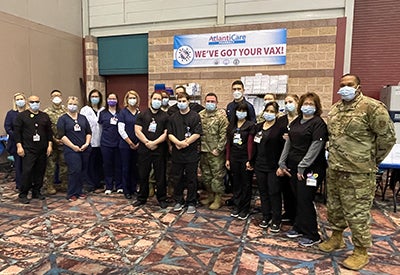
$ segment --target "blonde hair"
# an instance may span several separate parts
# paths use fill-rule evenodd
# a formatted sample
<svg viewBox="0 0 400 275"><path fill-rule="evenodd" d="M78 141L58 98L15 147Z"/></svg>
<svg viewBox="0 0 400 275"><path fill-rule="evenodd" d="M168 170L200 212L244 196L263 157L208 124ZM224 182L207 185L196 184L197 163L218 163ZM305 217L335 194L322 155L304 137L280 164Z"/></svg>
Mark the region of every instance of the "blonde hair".
<svg viewBox="0 0 400 275"><path fill-rule="evenodd" d="M79 98L75 96L69 96L67 99L67 103L66 101L67 105L70 100L77 101L79 107Z"/></svg>
<svg viewBox="0 0 400 275"><path fill-rule="evenodd" d="M17 105L16 104L16 98L17 96L21 96L23 97L25 101L25 105L24 110L28 109L27 108L27 99L25 95L25 94L22 93L22 92L18 92L14 94L13 97L13 110L17 111L18 109Z"/></svg>
<svg viewBox="0 0 400 275"><path fill-rule="evenodd" d="M140 104L140 98L139 94L135 91L133 90L129 90L131 91L127 91L124 97L124 99L123 103L124 107L126 107L130 104L128 104L128 99L129 95L133 95L136 96L137 102L136 101L136 106L139 106Z"/></svg>

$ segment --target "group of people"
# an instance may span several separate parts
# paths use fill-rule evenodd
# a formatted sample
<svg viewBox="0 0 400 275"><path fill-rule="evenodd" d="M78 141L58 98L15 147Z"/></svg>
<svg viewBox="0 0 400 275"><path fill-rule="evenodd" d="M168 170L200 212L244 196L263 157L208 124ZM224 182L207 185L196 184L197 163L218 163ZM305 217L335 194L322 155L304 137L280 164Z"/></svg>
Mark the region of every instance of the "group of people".
<svg viewBox="0 0 400 275"><path fill-rule="evenodd" d="M183 86L176 87L175 93L177 104L169 106L169 94L155 90L150 97L149 107L145 110L139 110L140 96L134 91L128 91L123 100L124 109L120 110L117 94L108 93L104 108L102 94L94 89L88 95L88 105L79 110L77 97L69 97L63 108L61 91L56 90L51 93L53 106L45 112L40 111L40 99L33 95L27 99L20 93L14 95L14 109L8 112L5 125L9 138L9 152L15 157L16 179L20 203L29 203L28 193L32 188L32 198L44 199L41 189L45 173L45 186L49 194L55 193L54 185L56 168L60 179L64 183L63 160L68 168L67 199L71 201L87 197L82 188L85 180L89 191L102 187L104 178L105 194L109 194L115 190L129 199L138 192L134 207L142 206L148 201L150 177L154 177L156 196L161 208L167 208L167 185L172 187L175 204L172 210L177 212L185 209L188 214L195 214L198 200L198 167L206 195L200 202L213 211L223 206L224 178L228 177L232 183L232 204L231 216L243 220L247 219L251 211L252 185L254 174L260 196L262 220L258 226L269 229L271 233L279 233L282 221L290 221L294 226L285 234L290 238L300 238L299 244L306 247L318 244L321 251L330 252L344 247L343 232L349 226L353 234L354 252L342 264L348 268L358 270L368 263L367 248L372 244L369 229L370 210L374 196L376 167L389 152L395 141L394 128L384 104L362 94L359 77L349 74L342 76L338 93L341 97L328 114L327 124L321 117L322 108L319 96L312 91L299 96L290 94L285 97L285 112L280 111L274 97L266 94L263 111L257 117L253 106L244 97L244 84L239 80L232 82L233 101L224 109L218 107L218 96L209 92L205 97L204 107L191 101ZM332 236L321 243L314 200L318 186L326 179L328 192L328 217L333 230ZM46 165L46 158L59 165Z"/></svg>

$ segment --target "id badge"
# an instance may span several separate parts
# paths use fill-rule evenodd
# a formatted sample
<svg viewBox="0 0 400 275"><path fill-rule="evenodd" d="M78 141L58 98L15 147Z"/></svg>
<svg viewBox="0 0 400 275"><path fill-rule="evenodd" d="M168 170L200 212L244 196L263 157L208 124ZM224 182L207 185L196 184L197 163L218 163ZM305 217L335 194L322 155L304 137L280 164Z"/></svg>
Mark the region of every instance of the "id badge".
<svg viewBox="0 0 400 275"><path fill-rule="evenodd" d="M241 145L242 143L242 141L240 133L234 133L233 138L233 142L234 144L238 144Z"/></svg>
<svg viewBox="0 0 400 275"><path fill-rule="evenodd" d="M110 120L110 124L113 125L117 125L118 119L116 117L112 117Z"/></svg>
<svg viewBox="0 0 400 275"><path fill-rule="evenodd" d="M75 124L74 127L74 131L76 132L81 131L81 128L79 124Z"/></svg>
<svg viewBox="0 0 400 275"><path fill-rule="evenodd" d="M259 144L261 141L262 137L262 133L260 131L254 138L254 142Z"/></svg>
<svg viewBox="0 0 400 275"><path fill-rule="evenodd" d="M318 174L314 174L311 173L307 174L306 185L306 186L315 187L317 186L317 180Z"/></svg>
<svg viewBox="0 0 400 275"><path fill-rule="evenodd" d="M148 128L148 132L154 133L156 132L157 124L157 123L153 121L153 122L150 123Z"/></svg>
<svg viewBox="0 0 400 275"><path fill-rule="evenodd" d="M35 142L39 142L40 140L40 135L39 134L35 134L34 136L33 134L33 141Z"/></svg>

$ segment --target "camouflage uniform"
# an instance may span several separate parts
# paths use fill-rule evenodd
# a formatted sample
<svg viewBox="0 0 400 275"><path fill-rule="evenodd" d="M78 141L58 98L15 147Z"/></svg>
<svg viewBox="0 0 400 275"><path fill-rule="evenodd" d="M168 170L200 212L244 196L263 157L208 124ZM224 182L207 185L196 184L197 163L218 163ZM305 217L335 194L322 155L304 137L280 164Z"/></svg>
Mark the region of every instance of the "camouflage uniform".
<svg viewBox="0 0 400 275"><path fill-rule="evenodd" d="M216 111L210 112L203 109L199 114L201 119L203 130L203 134L201 137L201 156L200 165L202 173L202 179L207 190L222 195L224 192L224 188L223 179L226 173L224 168L225 160L225 156L224 152L226 143L226 133L228 125L228 121L226 117L225 111L221 109L217 109ZM214 156L211 152L216 149L220 155Z"/></svg>
<svg viewBox="0 0 400 275"><path fill-rule="evenodd" d="M59 178L61 182L60 188L63 190L67 190L67 168L66 164L64 160L63 149L63 145L58 145L53 141L53 151L50 157L48 158L44 182L44 186L50 194L49 189L54 189L54 184L53 186L55 172L57 163L59 167ZM55 138L57 132L57 122L60 116L66 113L66 109L63 105L62 107L57 109L52 106L50 106L43 111L48 114L52 123L52 130Z"/></svg>
<svg viewBox="0 0 400 275"><path fill-rule="evenodd" d="M349 226L351 230L353 244L357 247L369 248L372 244L370 230L370 211L374 197L375 187L375 175L377 166L389 152L396 140L393 124L383 103L365 96L361 93L350 103L344 104L342 100L333 105L328 115L329 147L329 165L327 178L328 200L328 219L334 231L342 231Z"/></svg>

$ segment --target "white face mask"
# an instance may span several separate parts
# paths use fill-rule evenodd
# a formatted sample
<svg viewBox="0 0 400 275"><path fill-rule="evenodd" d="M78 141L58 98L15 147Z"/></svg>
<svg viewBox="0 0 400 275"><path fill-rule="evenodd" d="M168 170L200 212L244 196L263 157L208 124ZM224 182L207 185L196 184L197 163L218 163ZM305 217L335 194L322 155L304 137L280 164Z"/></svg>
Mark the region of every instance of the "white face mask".
<svg viewBox="0 0 400 275"><path fill-rule="evenodd" d="M133 98L129 99L128 100L128 104L131 106L135 106L137 102L137 99Z"/></svg>
<svg viewBox="0 0 400 275"><path fill-rule="evenodd" d="M56 97L53 98L52 101L54 104L59 105L62 101L61 97L56 96Z"/></svg>
<svg viewBox="0 0 400 275"><path fill-rule="evenodd" d="M236 89L233 93L233 96L235 100L237 100L241 98L242 96L242 92L237 90Z"/></svg>
<svg viewBox="0 0 400 275"><path fill-rule="evenodd" d="M73 113L77 112L78 108L78 106L73 104L68 104L67 107L70 112Z"/></svg>

